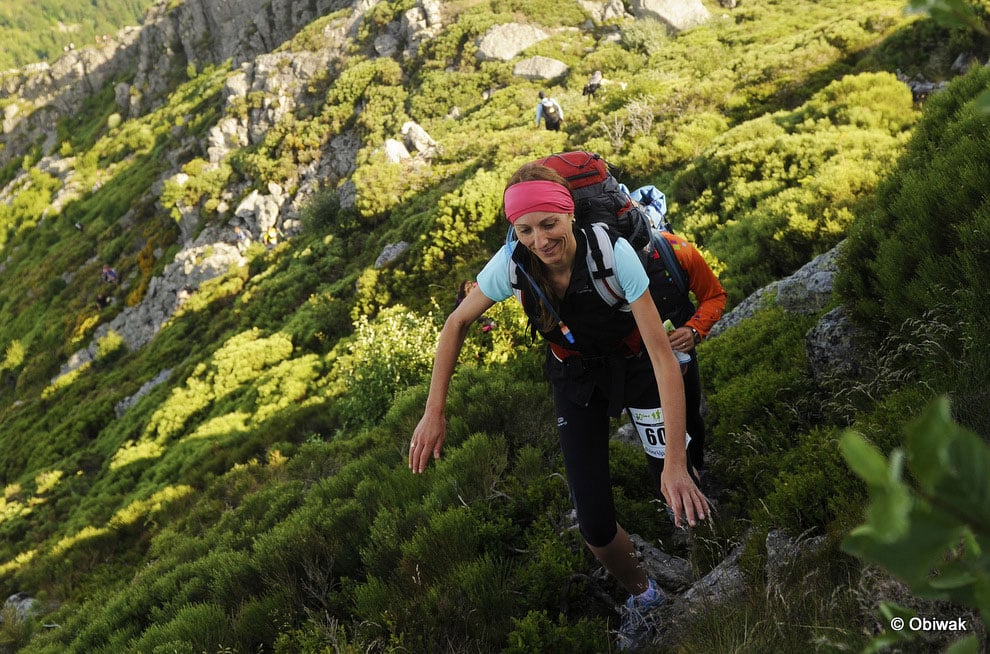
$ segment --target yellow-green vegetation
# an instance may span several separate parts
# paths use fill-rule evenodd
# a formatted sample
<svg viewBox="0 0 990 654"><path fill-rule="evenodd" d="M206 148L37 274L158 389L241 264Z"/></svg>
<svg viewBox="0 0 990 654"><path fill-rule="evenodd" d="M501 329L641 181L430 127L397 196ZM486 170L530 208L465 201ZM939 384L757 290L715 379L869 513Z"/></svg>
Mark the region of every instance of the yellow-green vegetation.
<svg viewBox="0 0 990 654"><path fill-rule="evenodd" d="M947 80L960 53L987 59L987 2L971 5L972 20L948 27L905 11L905 0L748 0L729 11L710 1L711 22L676 35L656 21L595 23L581 3L543 0L461 0L441 3L444 29L409 58L377 56L374 40L419 5L411 0L375 3L353 26L351 42L299 96L295 110L220 161L210 158L206 134L224 118L247 122L273 98L256 89L228 104L223 97L232 62L183 61L170 78L173 89L145 114L128 117L115 102L113 81L54 126L55 141L8 154L0 213L0 585L37 598L33 615L0 621L1 646L24 652L608 652L621 588L596 573L596 563L566 519L571 507L556 441L552 403L526 319L514 301L492 308L493 332L472 325L448 399L445 453L421 476L408 472L405 449L423 410L435 342L461 279L471 279L506 238L499 212L504 181L522 163L566 148L603 153L630 187L652 182L667 192L675 229L703 249L736 302L846 239L837 296L869 338L860 376L811 378L804 337L822 315L792 315L773 305L699 347L719 508L713 521L681 539L656 503L639 449L615 441L610 454L622 525L707 573L739 544L747 587L743 597L679 621L676 652L846 650L863 648L880 629L881 574L846 549L901 574L889 551L920 527L948 484L922 461L924 498L914 499L880 459L903 443L903 426L935 396L948 395L967 455L990 434L988 279L990 118L977 99L990 85L990 73L977 67L920 104L894 72ZM240 264L197 287L147 344L133 349L110 321L141 306L184 243L177 219L199 220L197 235L228 228L230 204L273 183L293 195L342 136L357 140L356 160L342 179L328 178L299 210L300 231L272 250L253 244ZM939 535L938 561L955 590L938 595L917 558L909 572L914 589L985 612L985 536L969 512ZM545 84L513 77L513 62L477 62L477 36L505 21L535 24L552 35L522 54L556 57L571 66L565 77ZM380 147L413 119L441 145L433 160L387 164ZM826 538L823 547L788 562L782 578L768 579L764 540L774 530ZM281 57L319 48L352 14L343 8L316 20L278 48ZM567 119L560 133L532 127L537 91L546 88L563 103ZM612 81L590 102L580 91L594 69ZM374 265L385 245L410 244L396 262ZM868 489L875 505L857 539L843 540L863 519ZM120 285L100 280L103 263L118 268ZM64 374L69 359L86 347L93 354ZM921 454L958 455L921 442ZM949 420L941 414L927 426L942 430Z"/></svg>
<svg viewBox="0 0 990 654"><path fill-rule="evenodd" d="M122 27L138 25L145 10L152 5L151 0L93 0L84 4L68 0L40 0L36 2L21 2L17 0L3 0L0 4L0 23L4 27L5 45L0 55L0 71L40 61L52 62L63 54L63 50L71 45L77 48L101 42L104 35L113 36Z"/></svg>

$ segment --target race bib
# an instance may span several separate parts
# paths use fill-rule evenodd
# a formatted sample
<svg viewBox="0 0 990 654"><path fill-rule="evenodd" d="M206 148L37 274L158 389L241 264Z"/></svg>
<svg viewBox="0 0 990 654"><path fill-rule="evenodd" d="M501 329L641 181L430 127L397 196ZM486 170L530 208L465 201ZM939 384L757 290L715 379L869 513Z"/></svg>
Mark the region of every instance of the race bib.
<svg viewBox="0 0 990 654"><path fill-rule="evenodd" d="M631 418L632 423L641 439L645 452L650 456L657 458L665 458L666 439L664 418L662 408L643 409L630 407L627 410ZM691 437L686 433L686 444L690 443Z"/></svg>

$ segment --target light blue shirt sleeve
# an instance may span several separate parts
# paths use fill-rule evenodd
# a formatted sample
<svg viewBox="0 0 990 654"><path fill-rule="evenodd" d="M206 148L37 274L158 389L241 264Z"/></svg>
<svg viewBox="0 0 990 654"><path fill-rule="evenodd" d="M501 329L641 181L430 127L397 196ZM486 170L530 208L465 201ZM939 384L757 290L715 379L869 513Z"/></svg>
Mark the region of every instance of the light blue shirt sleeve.
<svg viewBox="0 0 990 654"><path fill-rule="evenodd" d="M638 255L630 244L623 238L618 238L614 247L616 277L623 290L627 302L631 303L640 297L649 287L649 279Z"/></svg>
<svg viewBox="0 0 990 654"><path fill-rule="evenodd" d="M536 109L535 122L538 127L543 114L543 107L542 102L537 103Z"/></svg>
<svg viewBox="0 0 990 654"><path fill-rule="evenodd" d="M478 288L490 299L495 302L499 302L509 298L513 295L509 274L509 264L511 257L511 251L508 247L503 245L489 261L477 276Z"/></svg>

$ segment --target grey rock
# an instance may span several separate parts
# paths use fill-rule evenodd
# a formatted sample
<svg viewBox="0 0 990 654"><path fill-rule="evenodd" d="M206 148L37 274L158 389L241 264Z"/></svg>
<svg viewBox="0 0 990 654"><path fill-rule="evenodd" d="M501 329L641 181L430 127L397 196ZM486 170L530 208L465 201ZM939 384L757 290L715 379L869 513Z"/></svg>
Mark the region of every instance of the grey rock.
<svg viewBox="0 0 990 654"><path fill-rule="evenodd" d="M675 31L682 31L706 23L710 18L710 14L700 0L631 0L631 9L636 18L651 18L663 22Z"/></svg>
<svg viewBox="0 0 990 654"><path fill-rule="evenodd" d="M794 313L812 314L824 309L831 300L838 259L843 245L841 241L835 248L817 257L786 278L774 282L756 291L726 314L713 326L708 338L714 338L727 329L736 326L759 311L770 306L774 300L785 310Z"/></svg>
<svg viewBox="0 0 990 654"><path fill-rule="evenodd" d="M630 538L636 551L637 557L649 577L653 579L663 588L669 592L683 591L691 586L694 576L691 563L684 559L667 554L635 534L631 534Z"/></svg>
<svg viewBox="0 0 990 654"><path fill-rule="evenodd" d="M8 597L4 604L4 608L11 610L15 619L22 622L28 618L36 603L35 599L25 592L17 592ZM0 619L1 624L3 619Z"/></svg>
<svg viewBox="0 0 990 654"><path fill-rule="evenodd" d="M399 50L399 39L392 33L386 32L379 35L375 38L373 43L376 53L384 57L391 57Z"/></svg>
<svg viewBox="0 0 990 654"><path fill-rule="evenodd" d="M805 335L806 356L812 376L816 379L822 379L836 375L858 377L864 370L864 362L868 360L870 354L864 350L862 344L867 342L866 335L852 323L845 308L840 306L826 313L812 329Z"/></svg>
<svg viewBox="0 0 990 654"><path fill-rule="evenodd" d="M479 61L509 61L527 48L548 38L549 34L543 30L531 25L514 23L493 26L478 40L477 57Z"/></svg>
<svg viewBox="0 0 990 654"><path fill-rule="evenodd" d="M552 80L560 78L567 74L569 69L566 64L558 60L541 56L535 56L523 60L516 63L513 69L513 73L515 76L530 80Z"/></svg>
<svg viewBox="0 0 990 654"><path fill-rule="evenodd" d="M387 245L379 255L374 263L374 268L379 269L397 259L409 249L410 244L404 241Z"/></svg>
<svg viewBox="0 0 990 654"><path fill-rule="evenodd" d="M439 151L439 145L418 123L411 121L407 121L401 128L401 132L404 138L404 144L409 152L415 151L420 155L426 158L430 158L436 155Z"/></svg>
<svg viewBox="0 0 990 654"><path fill-rule="evenodd" d="M387 139L382 147L385 155L385 160L389 163L399 163L404 160L411 158L411 154L403 143L394 139Z"/></svg>
<svg viewBox="0 0 990 654"><path fill-rule="evenodd" d="M157 386L165 382L170 378L172 369L165 369L152 379L142 385L136 393L116 403L114 408L116 417L119 418L123 416L129 408L135 404Z"/></svg>

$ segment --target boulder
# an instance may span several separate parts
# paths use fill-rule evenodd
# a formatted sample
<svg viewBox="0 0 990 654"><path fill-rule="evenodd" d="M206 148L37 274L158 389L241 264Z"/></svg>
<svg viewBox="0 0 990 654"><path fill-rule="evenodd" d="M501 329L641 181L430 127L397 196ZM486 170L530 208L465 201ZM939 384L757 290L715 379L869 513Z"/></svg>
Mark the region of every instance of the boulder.
<svg viewBox="0 0 990 654"><path fill-rule="evenodd" d="M426 158L431 158L439 152L439 145L420 125L413 121L408 121L401 126L401 132L404 138L404 144L408 151L414 151Z"/></svg>
<svg viewBox="0 0 990 654"><path fill-rule="evenodd" d="M566 75L569 69L566 64L558 60L541 56L535 56L520 61L514 65L513 73L515 76L530 80L542 80L544 81L558 79Z"/></svg>
<svg viewBox="0 0 990 654"><path fill-rule="evenodd" d="M404 160L411 158L411 154L403 143L394 139L387 139L383 145L385 160L389 163L399 163Z"/></svg>
<svg viewBox="0 0 990 654"><path fill-rule="evenodd" d="M654 579L665 591L671 592L683 591L691 586L694 576L691 563L684 559L667 554L635 534L631 534L630 538L636 551L637 557L650 578Z"/></svg>
<svg viewBox="0 0 990 654"><path fill-rule="evenodd" d="M682 31L706 23L710 18L710 13L705 7L701 0L632 0L631 7L633 15L637 18L651 18L664 23L676 32Z"/></svg>
<svg viewBox="0 0 990 654"><path fill-rule="evenodd" d="M770 306L774 300L785 310L792 313L812 314L824 309L831 300L838 260L843 242L836 247L812 260L788 277L774 282L756 291L723 316L713 327L709 334L709 338L717 337L724 330L737 325L757 312Z"/></svg>
<svg viewBox="0 0 990 654"><path fill-rule="evenodd" d="M548 33L532 25L512 23L493 26L479 38L476 58L480 61L509 61L529 47L550 37Z"/></svg>
<svg viewBox="0 0 990 654"><path fill-rule="evenodd" d="M4 609L9 609L12 613L14 618L22 622L27 619L36 602L34 598L27 593L23 592L17 592L7 598L4 605Z"/></svg>
<svg viewBox="0 0 990 654"><path fill-rule="evenodd" d="M805 336L806 357L813 377L820 380L837 375L857 377L864 372L864 361L868 360L870 354L865 351L862 344L868 342L865 334L851 322L846 309L840 306L826 313L812 329Z"/></svg>
<svg viewBox="0 0 990 654"><path fill-rule="evenodd" d="M404 241L392 244L388 244L383 250L374 263L374 268L379 269L388 264L394 261L409 249L410 244Z"/></svg>

